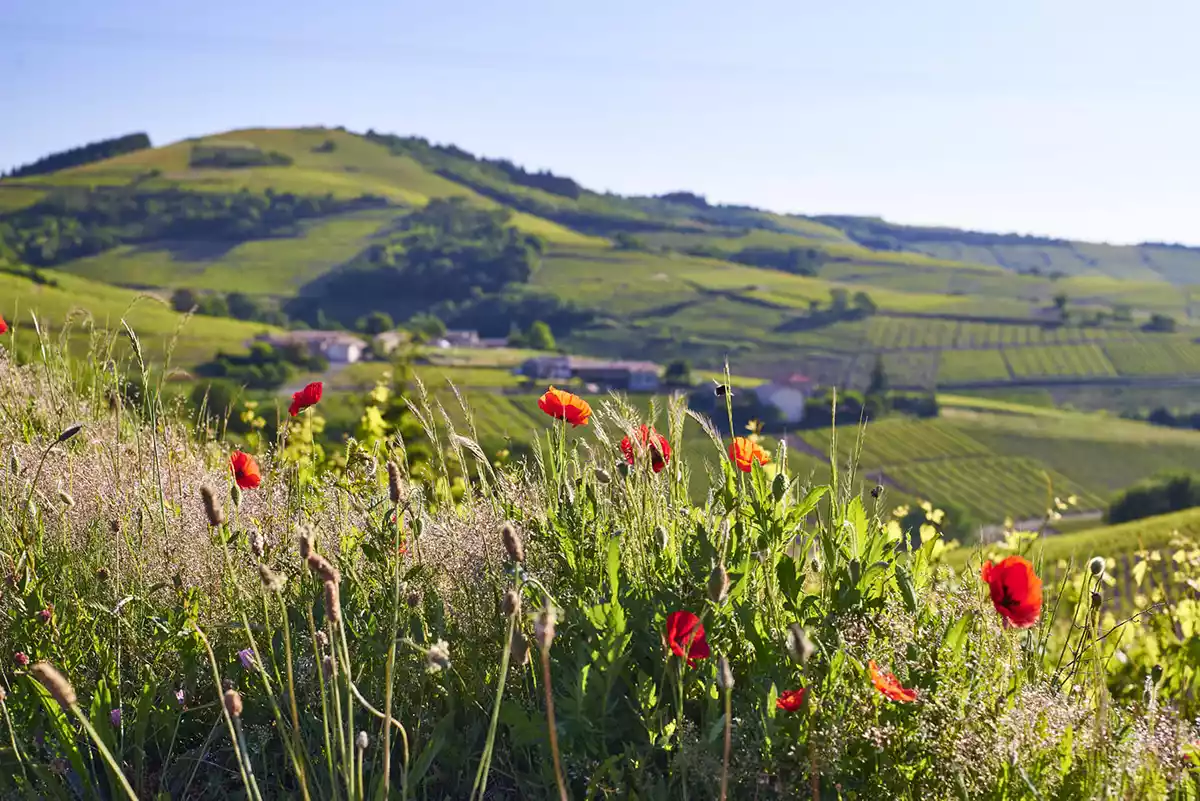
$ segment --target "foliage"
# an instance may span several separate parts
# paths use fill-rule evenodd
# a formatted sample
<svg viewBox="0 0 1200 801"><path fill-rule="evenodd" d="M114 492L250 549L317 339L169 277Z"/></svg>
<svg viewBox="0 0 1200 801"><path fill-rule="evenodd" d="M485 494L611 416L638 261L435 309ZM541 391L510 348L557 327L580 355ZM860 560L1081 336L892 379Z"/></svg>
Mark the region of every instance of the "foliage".
<svg viewBox="0 0 1200 801"><path fill-rule="evenodd" d="M664 372L663 379L668 386L689 387L694 384L691 365L689 361L685 359L678 359L672 361L666 365Z"/></svg>
<svg viewBox="0 0 1200 801"><path fill-rule="evenodd" d="M14 178L48 174L152 147L150 137L144 133L134 133L119 137L98 141L45 156L29 164L15 168L4 176Z"/></svg>
<svg viewBox="0 0 1200 801"><path fill-rule="evenodd" d="M234 355L218 352L212 361L199 366L196 372L205 377L225 379L255 389L273 389L281 386L300 370L322 371L329 366L323 357L309 354L303 344L291 344L275 347L266 342L259 341L253 343L247 355Z"/></svg>
<svg viewBox="0 0 1200 801"><path fill-rule="evenodd" d="M159 191L119 188L63 189L32 205L0 217L7 243L24 261L37 266L52 265L102 252L123 243L138 243L162 240L195 240L236 242L291 233L299 220L383 205L382 199L364 197L353 200L336 200L332 196L304 197L286 193L255 194L245 190L232 194L171 189Z"/></svg>
<svg viewBox="0 0 1200 801"><path fill-rule="evenodd" d="M1121 523L1200 506L1200 474L1180 472L1160 475L1138 483L1115 496L1107 509L1106 520L1111 523Z"/></svg>

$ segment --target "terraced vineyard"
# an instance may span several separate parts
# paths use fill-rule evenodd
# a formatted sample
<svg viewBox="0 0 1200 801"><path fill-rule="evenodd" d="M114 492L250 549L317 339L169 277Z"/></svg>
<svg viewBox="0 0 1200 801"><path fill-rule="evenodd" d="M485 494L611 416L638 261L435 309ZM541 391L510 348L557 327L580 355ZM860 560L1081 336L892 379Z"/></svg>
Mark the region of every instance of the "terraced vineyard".
<svg viewBox="0 0 1200 801"><path fill-rule="evenodd" d="M1123 375L1168 375L1180 373L1200 374L1200 345L1184 339L1175 339L1167 341L1149 341L1143 339L1138 341L1107 343L1104 349L1116 370Z"/></svg>
<svg viewBox="0 0 1200 801"><path fill-rule="evenodd" d="M1008 457L982 457L967 459L938 459L912 462L887 468L884 475L903 489L936 499L951 499L968 509L981 520L998 521L1010 516L1016 519L1039 516L1045 513L1054 496L1076 495L1081 509L1095 509L1103 505L1104 498L1086 490L1079 484L1056 472L1046 470L1042 464L1033 459Z"/></svg>
<svg viewBox="0 0 1200 801"><path fill-rule="evenodd" d="M909 462L915 460L946 459L989 455L989 450L985 446L963 433L954 426L939 420L922 421L895 419L869 425L861 442L861 451L858 455L858 463L864 470ZM844 465L860 447L858 432L854 429L843 429L838 432L838 461ZM803 432L802 438L808 445L822 453L829 453L831 433L827 428Z"/></svg>
<svg viewBox="0 0 1200 801"><path fill-rule="evenodd" d="M991 350L942 350L938 355L939 360L937 377L939 383L963 383L985 381L1007 381L1010 377L1008 366L1000 350Z"/></svg>
<svg viewBox="0 0 1200 801"><path fill-rule="evenodd" d="M1003 351L1014 376L1019 378L1040 377L1080 377L1117 375L1117 371L1098 345L1090 345L1008 348Z"/></svg>
<svg viewBox="0 0 1200 801"><path fill-rule="evenodd" d="M898 317L882 315L871 319L868 325L868 341L876 347L890 349L926 348L937 349L965 349L1010 346L1071 345L1134 339L1136 335L1133 330L1108 328L1006 323L931 318Z"/></svg>

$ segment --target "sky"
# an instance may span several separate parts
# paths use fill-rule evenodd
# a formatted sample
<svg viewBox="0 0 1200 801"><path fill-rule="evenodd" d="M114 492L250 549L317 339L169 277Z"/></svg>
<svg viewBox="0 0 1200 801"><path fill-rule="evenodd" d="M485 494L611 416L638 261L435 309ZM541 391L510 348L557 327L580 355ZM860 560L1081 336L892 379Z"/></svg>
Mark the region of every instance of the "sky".
<svg viewBox="0 0 1200 801"><path fill-rule="evenodd" d="M1164 241L1200 245L1200 63L1193 36L1200 27L1200 3L1190 0L1009 0L997 4L956 0L698 0L453 2L222 0L159 2L136 0L0 1L0 169L96 139L145 130L156 144L240 127L324 125L415 135L573 177L589 188L635 195L692 190L715 202L745 204L791 213L879 215L893 221L1113 242Z"/></svg>

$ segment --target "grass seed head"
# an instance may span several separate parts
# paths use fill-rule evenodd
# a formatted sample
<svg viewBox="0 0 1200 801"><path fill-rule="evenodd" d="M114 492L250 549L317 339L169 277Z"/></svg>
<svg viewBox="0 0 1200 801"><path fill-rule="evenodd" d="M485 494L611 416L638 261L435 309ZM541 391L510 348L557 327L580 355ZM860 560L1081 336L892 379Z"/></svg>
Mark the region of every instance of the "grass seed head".
<svg viewBox="0 0 1200 801"><path fill-rule="evenodd" d="M365 751L369 744L369 735L364 731L360 731L356 738L356 746L359 751Z"/></svg>
<svg viewBox="0 0 1200 801"><path fill-rule="evenodd" d="M324 582L324 598L326 609L326 613L334 623L340 623L342 618L342 611L340 605L340 595L337 583L331 580Z"/></svg>
<svg viewBox="0 0 1200 801"><path fill-rule="evenodd" d="M400 470L397 464L393 461L389 460L387 463L389 498L394 505L401 503L404 498L404 485Z"/></svg>
<svg viewBox="0 0 1200 801"><path fill-rule="evenodd" d="M259 564L259 570L260 580L264 588L272 592L280 592L286 582L286 577L275 572L265 565Z"/></svg>
<svg viewBox="0 0 1200 801"><path fill-rule="evenodd" d="M555 636L556 621L557 617L556 612L547 600L543 608L538 614L535 620L534 628L535 640L539 648L543 651L549 650Z"/></svg>
<svg viewBox="0 0 1200 801"><path fill-rule="evenodd" d="M510 561L517 563L525 563L525 554L523 542L515 527L510 523L506 522L501 529L501 536L504 547Z"/></svg>
<svg viewBox="0 0 1200 801"><path fill-rule="evenodd" d="M426 654L426 660L427 670L432 673L447 669L451 666L448 642L444 640L439 640L430 647Z"/></svg>
<svg viewBox="0 0 1200 801"><path fill-rule="evenodd" d="M62 431L58 436L56 442L61 444L69 440L75 436L81 431L83 426L79 423L75 423Z"/></svg>
<svg viewBox="0 0 1200 801"><path fill-rule="evenodd" d="M510 658L516 665L521 666L527 665L529 661L530 651L529 642L521 631L515 631L510 650Z"/></svg>
<svg viewBox="0 0 1200 801"><path fill-rule="evenodd" d="M200 491L205 511L209 526L214 527L218 527L224 524L225 520L225 516L216 499L216 496L211 488L206 485L201 487Z"/></svg>
<svg viewBox="0 0 1200 801"><path fill-rule="evenodd" d="M520 596L516 589L509 589L502 597L500 607L502 613L505 618L509 618L519 614L521 605Z"/></svg>
<svg viewBox="0 0 1200 801"><path fill-rule="evenodd" d="M316 551L310 551L306 559L306 562L309 568L321 581L329 583L340 583L340 572L324 557Z"/></svg>
<svg viewBox="0 0 1200 801"><path fill-rule="evenodd" d="M74 706L77 700L75 690L71 684L60 671L48 662L42 661L34 664L29 671L46 689L57 702L65 709Z"/></svg>
<svg viewBox="0 0 1200 801"><path fill-rule="evenodd" d="M262 559L265 549L265 540L261 532L256 529L250 532L249 537L249 546L251 551L256 558Z"/></svg>

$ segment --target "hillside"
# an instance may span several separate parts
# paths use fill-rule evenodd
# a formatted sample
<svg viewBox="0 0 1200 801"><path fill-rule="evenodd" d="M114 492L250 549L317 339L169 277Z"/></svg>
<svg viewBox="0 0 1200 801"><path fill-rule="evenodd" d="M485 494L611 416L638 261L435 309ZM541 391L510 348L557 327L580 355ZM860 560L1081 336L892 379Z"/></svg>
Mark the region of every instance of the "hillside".
<svg viewBox="0 0 1200 801"><path fill-rule="evenodd" d="M744 207L715 206L686 191L641 198L595 193L562 175L529 172L505 160L489 160L418 138L320 128L238 130L130 152L70 168L0 180L0 235L12 270L18 262L166 297L180 287L203 293L242 293L311 324L330 319L351 327L365 313L384 310L400 320L430 305L451 324L500 337L539 318L551 322L561 344L577 352L619 356L635 351L664 362L685 355L699 366L716 368L729 356L743 373L765 375L802 371L825 383L860 386L879 357L897 386L946 388L1077 385L1125 386L1200 377L1200 347L1187 327L1193 311L1188 283L1200 283L1192 249L1150 246L1137 250L1147 268L1125 271L1112 265L1135 257L1106 246L895 226L862 218L793 216ZM499 212L513 228L539 241L528 278L476 299L459 296L413 298L334 279L351 265L380 271L411 250L402 234L414 209L453 199L479 210ZM1064 248L1092 254L1069 269L1027 269L997 248ZM1143 330L1152 314L1171 318L1178 332ZM79 155L43 159L50 166ZM1055 308L1061 295L1067 317Z"/></svg>

